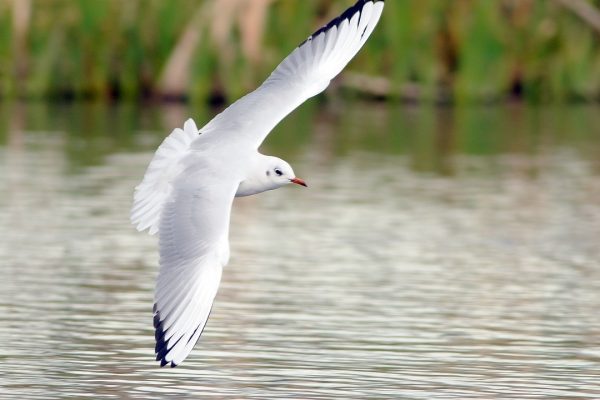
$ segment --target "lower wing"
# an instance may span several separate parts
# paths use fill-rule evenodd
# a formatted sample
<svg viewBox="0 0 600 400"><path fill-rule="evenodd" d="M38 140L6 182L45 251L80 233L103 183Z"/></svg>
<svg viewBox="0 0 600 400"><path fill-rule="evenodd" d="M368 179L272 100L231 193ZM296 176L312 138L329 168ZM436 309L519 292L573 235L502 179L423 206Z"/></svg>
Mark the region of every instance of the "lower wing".
<svg viewBox="0 0 600 400"><path fill-rule="evenodd" d="M160 252L160 271L156 282L154 312L154 321L156 340L156 357L162 366L169 364L172 368L181 363L189 354L199 338L207 321L220 281L223 266L227 264L229 256L228 234L231 205L239 183L227 179L219 180L206 178L208 171L200 170L191 172L187 170L173 185L173 194L164 207L161 216L159 236Z"/></svg>

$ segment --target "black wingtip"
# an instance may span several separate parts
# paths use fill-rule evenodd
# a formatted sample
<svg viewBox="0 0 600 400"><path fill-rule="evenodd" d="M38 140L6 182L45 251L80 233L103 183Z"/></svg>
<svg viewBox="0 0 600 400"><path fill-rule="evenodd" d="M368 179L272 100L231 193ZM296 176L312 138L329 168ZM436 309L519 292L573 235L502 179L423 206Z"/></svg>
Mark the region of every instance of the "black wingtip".
<svg viewBox="0 0 600 400"><path fill-rule="evenodd" d="M360 12L367 3L372 3L385 2L385 0L358 0L354 5L350 7L346 10L339 16L335 18L327 24L322 27L316 31L311 35L303 42L299 46L299 47L311 40L315 37L322 33L330 30L333 26L338 26L345 20L350 20L358 12Z"/></svg>
<svg viewBox="0 0 600 400"><path fill-rule="evenodd" d="M155 330L155 335L156 343L155 347L156 361L160 361L160 366L163 367L169 363L165 358L165 357L168 352L168 340L165 340L165 333L163 327L163 321L161 321L160 314L157 309L157 305L155 303L153 309L154 312L153 323Z"/></svg>
<svg viewBox="0 0 600 400"><path fill-rule="evenodd" d="M163 367L169 364L172 369L180 365L172 361L167 361L166 356L171 349L185 337L185 335L180 336L175 342L170 345L170 342L172 338L166 339L166 334L161 317L156 304L154 304L153 310L154 312L153 323L155 330L155 335L156 343L155 347L156 361L160 361L160 367ZM207 324L201 324L194 329L193 333L189 337L187 341L188 345L199 329L202 328L200 334L196 340L197 343L202 333ZM212 305L209 311L209 317L212 311Z"/></svg>

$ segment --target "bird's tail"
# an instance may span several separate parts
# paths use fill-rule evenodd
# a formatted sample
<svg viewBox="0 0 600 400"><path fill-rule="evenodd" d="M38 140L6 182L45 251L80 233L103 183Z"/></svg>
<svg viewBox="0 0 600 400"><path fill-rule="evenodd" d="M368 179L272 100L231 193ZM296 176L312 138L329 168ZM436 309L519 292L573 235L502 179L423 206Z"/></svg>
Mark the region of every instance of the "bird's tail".
<svg viewBox="0 0 600 400"><path fill-rule="evenodd" d="M185 123L183 129L177 128L163 141L156 152L145 173L143 180L135 189L134 200L130 216L131 221L140 232L149 229L150 234L158 233L160 217L163 207L170 195L172 190L171 185L172 181L178 174L179 161L187 154L193 141L198 138L199 132L195 122L189 118Z"/></svg>

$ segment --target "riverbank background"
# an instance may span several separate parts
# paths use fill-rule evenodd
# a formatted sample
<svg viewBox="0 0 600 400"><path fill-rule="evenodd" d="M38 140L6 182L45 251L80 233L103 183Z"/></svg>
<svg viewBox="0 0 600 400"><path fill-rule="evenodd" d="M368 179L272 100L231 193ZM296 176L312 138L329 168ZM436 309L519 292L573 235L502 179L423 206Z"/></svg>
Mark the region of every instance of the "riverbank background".
<svg viewBox="0 0 600 400"><path fill-rule="evenodd" d="M0 2L0 94L2 98L92 100L185 99L197 102L209 101L219 104L236 98L257 86L280 61L316 27L330 20L349 2L326 0L303 1L261 0L178 0L174 2L155 0L78 0L15 0ZM469 0L426 0L422 1L388 1L381 23L366 47L337 82L338 87L366 96L429 103L495 102L515 99L536 103L590 101L600 101L600 2L584 0L507 0L491 1Z"/></svg>

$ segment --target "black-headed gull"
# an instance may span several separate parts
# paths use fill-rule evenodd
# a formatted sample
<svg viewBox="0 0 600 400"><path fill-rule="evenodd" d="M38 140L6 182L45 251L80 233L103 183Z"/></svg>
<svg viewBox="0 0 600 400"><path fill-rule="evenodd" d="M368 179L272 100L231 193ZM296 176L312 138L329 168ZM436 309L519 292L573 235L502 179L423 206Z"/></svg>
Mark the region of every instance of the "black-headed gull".
<svg viewBox="0 0 600 400"><path fill-rule="evenodd" d="M359 0L355 5L317 31L301 44L280 64L260 87L234 103L199 130L190 118L181 129L175 129L161 144L148 167L141 184L136 187L130 221L141 231L148 229L150 234L159 233L160 269L155 288L154 321L156 341L156 361L174 368L186 358L200 337L209 315L220 281L223 268L229 261L228 233L231 207L234 197L251 195L278 188L291 183L307 186L303 180L296 177L290 165L282 159L260 154L258 148L271 130L286 116L306 100L324 91L334 77L339 74L364 44L379 21L385 0Z"/></svg>

